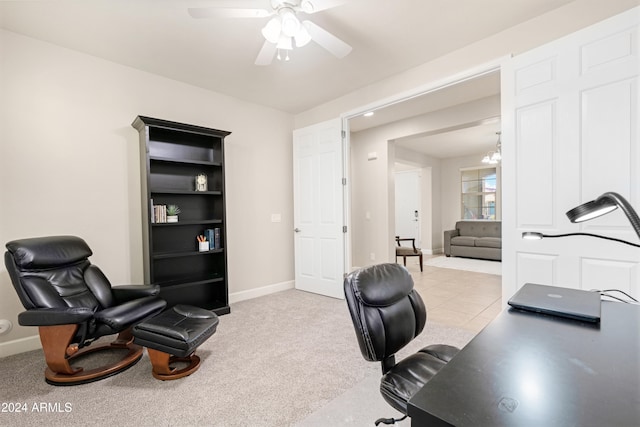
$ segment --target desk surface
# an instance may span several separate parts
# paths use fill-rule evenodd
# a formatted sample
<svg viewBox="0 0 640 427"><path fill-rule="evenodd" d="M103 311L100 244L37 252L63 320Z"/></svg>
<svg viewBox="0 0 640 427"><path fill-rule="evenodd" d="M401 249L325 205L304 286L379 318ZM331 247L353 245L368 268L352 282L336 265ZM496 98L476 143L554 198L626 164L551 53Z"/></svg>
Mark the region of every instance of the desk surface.
<svg viewBox="0 0 640 427"><path fill-rule="evenodd" d="M603 301L600 326L567 319L509 309L504 311L478 335L422 389L410 401L408 410L413 426L581 426L640 426L640 306L614 302Z"/></svg>

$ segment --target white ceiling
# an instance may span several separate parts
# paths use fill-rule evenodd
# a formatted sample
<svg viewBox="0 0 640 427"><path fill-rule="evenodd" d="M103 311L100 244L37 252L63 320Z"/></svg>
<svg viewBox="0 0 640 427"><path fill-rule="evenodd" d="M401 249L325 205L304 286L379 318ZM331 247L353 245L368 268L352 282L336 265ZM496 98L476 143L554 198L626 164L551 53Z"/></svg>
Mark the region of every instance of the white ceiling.
<svg viewBox="0 0 640 427"><path fill-rule="evenodd" d="M438 128L418 134L406 135L394 139L396 145L439 159L472 155L495 150L498 138L496 132L501 129L499 104L482 103L480 108L474 107L475 113L478 119L471 122L460 121L460 111L468 110L468 105L474 101L500 94L500 72L496 71L460 83L375 110L371 117L357 116L349 119L349 128L353 133L371 128L396 123L401 120L417 123L410 128L419 128L418 123L429 121L429 114L436 111L449 117L448 123L457 123L443 128Z"/></svg>
<svg viewBox="0 0 640 427"><path fill-rule="evenodd" d="M345 0L345 4L310 15L310 19L351 45L354 49L346 58L338 59L313 42L293 51L289 62L274 61L270 66L255 66L254 61L264 41L260 31L269 18L238 18L194 19L188 15L187 8L212 6L221 0L5 0L0 2L0 28L29 36L152 73L294 114L304 111L345 94L434 59L568 3L573 0ZM260 0L234 0L233 5L261 4Z"/></svg>

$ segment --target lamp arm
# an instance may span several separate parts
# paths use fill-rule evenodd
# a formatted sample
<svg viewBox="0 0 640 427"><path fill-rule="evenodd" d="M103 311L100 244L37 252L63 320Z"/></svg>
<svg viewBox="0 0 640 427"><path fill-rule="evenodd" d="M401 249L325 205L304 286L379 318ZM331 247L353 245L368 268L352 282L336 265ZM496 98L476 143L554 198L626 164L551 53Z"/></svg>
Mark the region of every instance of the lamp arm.
<svg viewBox="0 0 640 427"><path fill-rule="evenodd" d="M640 238L640 218L629 202L623 197L619 194L614 192L608 192L601 195L597 200L605 199L609 199L615 202L622 210L625 214L629 220L639 238Z"/></svg>
<svg viewBox="0 0 640 427"><path fill-rule="evenodd" d="M575 233L568 233L562 234L550 235L539 233L541 238L557 238L573 236L586 236L598 238L617 242L640 248L640 245L620 239L612 237L604 236L591 233L577 232Z"/></svg>

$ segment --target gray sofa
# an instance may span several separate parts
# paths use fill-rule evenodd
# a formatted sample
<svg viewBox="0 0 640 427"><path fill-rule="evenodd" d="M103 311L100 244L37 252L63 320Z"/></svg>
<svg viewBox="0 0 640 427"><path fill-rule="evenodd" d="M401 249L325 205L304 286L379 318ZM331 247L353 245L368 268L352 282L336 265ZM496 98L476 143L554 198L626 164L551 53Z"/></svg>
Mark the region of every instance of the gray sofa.
<svg viewBox="0 0 640 427"><path fill-rule="evenodd" d="M448 230L444 232L444 250L446 257L453 256L494 260L501 260L501 221L458 221L454 230Z"/></svg>

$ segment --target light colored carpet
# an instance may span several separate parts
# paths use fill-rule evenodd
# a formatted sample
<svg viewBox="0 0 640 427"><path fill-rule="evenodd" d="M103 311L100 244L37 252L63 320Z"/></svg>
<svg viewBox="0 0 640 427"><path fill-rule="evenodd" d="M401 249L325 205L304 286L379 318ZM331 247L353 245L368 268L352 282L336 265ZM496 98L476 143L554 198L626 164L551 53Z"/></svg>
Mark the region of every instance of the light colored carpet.
<svg viewBox="0 0 640 427"><path fill-rule="evenodd" d="M425 259L423 264L427 265L442 268L456 269L497 275L501 275L502 271L502 265L500 261L495 261L456 257L447 257L445 255Z"/></svg>
<svg viewBox="0 0 640 427"><path fill-rule="evenodd" d="M150 363L146 354L138 364L123 373L101 381L73 387L53 387L44 382L44 358L40 350L0 359L0 402L26 403L26 412L0 412L1 426L273 426L308 426L371 425L379 417L393 416L395 411L381 400L378 389L380 374L379 364L365 361L360 354L345 301L292 290L233 304L231 314L220 317L219 329L197 352L203 360L201 368L192 375L179 380L162 382L152 377ZM463 346L474 336L472 332L428 322L425 331L397 356L401 358L425 345L440 342ZM39 412L33 408L45 405L49 410Z"/></svg>

